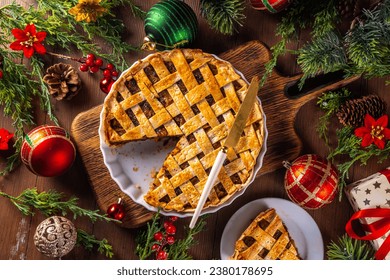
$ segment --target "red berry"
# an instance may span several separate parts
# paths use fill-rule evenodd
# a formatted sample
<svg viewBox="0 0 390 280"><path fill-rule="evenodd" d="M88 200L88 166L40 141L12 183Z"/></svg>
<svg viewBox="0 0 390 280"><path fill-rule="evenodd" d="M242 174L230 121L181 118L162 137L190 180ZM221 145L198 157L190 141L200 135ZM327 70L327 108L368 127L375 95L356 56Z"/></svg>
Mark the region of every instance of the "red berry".
<svg viewBox="0 0 390 280"><path fill-rule="evenodd" d="M161 241L163 239L163 235L162 232L158 232L154 234L154 239L157 241Z"/></svg>
<svg viewBox="0 0 390 280"><path fill-rule="evenodd" d="M170 225L166 228L166 232L171 235L174 235L176 232L176 227L174 225Z"/></svg>
<svg viewBox="0 0 390 280"><path fill-rule="evenodd" d="M175 240L174 236L170 235L168 237L167 235L166 242L170 245L174 244Z"/></svg>
<svg viewBox="0 0 390 280"><path fill-rule="evenodd" d="M90 58L87 58L85 62L85 64L89 66L93 66L94 64L94 59Z"/></svg>
<svg viewBox="0 0 390 280"><path fill-rule="evenodd" d="M114 71L114 65L110 63L108 63L106 67L107 69L112 71L113 69Z"/></svg>
<svg viewBox="0 0 390 280"><path fill-rule="evenodd" d="M107 69L106 68L103 72L103 76L106 77L111 77L111 71Z"/></svg>
<svg viewBox="0 0 390 280"><path fill-rule="evenodd" d="M111 75L114 77L116 77L120 74L118 72L114 70L114 71L111 72Z"/></svg>
<svg viewBox="0 0 390 280"><path fill-rule="evenodd" d="M0 70L0 79L4 78L3 77L3 71Z"/></svg>
<svg viewBox="0 0 390 280"><path fill-rule="evenodd" d="M178 217L176 216L172 216L168 219L170 219L170 221L174 222L178 220Z"/></svg>
<svg viewBox="0 0 390 280"><path fill-rule="evenodd" d="M94 61L94 65L99 67L103 65L103 60L99 58Z"/></svg>
<svg viewBox="0 0 390 280"><path fill-rule="evenodd" d="M97 66L91 66L89 69L91 73L95 73L99 71L99 67Z"/></svg>
<svg viewBox="0 0 390 280"><path fill-rule="evenodd" d="M166 260L168 256L168 253L166 251L162 250L161 250L159 251L158 251L156 259L159 260Z"/></svg>
<svg viewBox="0 0 390 280"><path fill-rule="evenodd" d="M88 59L95 60L95 55L91 53L89 54L87 54L86 58Z"/></svg>
<svg viewBox="0 0 390 280"><path fill-rule="evenodd" d="M169 226L173 225L171 221L164 221L163 225L166 230Z"/></svg>
<svg viewBox="0 0 390 280"><path fill-rule="evenodd" d="M158 251L160 249L160 245L156 244L153 244L153 246L151 248L152 251Z"/></svg>
<svg viewBox="0 0 390 280"><path fill-rule="evenodd" d="M79 68L81 70L79 71L86 72L87 72L89 68L86 64L81 64Z"/></svg>

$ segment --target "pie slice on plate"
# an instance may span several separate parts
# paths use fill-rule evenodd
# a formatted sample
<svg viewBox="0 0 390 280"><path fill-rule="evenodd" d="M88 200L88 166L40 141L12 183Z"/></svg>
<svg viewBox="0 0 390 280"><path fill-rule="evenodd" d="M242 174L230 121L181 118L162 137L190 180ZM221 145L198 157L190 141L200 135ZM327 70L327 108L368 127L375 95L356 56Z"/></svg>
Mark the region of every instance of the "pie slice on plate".
<svg viewBox="0 0 390 280"><path fill-rule="evenodd" d="M102 125L105 142L110 146L117 146L133 141L171 137L177 137L177 143L174 149L169 153L144 198L148 204L167 211L194 212L201 193L219 149L223 144L248 88L248 83L234 69L231 64L201 50L183 49L174 50L155 53L139 61L122 74L114 84L104 103L102 115ZM264 142L265 132L263 113L260 103L256 101L238 145L233 149L229 149L225 163L209 196L204 208L217 206L225 202L234 194L245 187L254 174L253 169Z"/></svg>
<svg viewBox="0 0 390 280"><path fill-rule="evenodd" d="M238 240L236 241L234 253L231 259L238 260L299 260L300 258L296 247L286 227L274 208L269 209L260 213L251 223L242 234Z"/></svg>

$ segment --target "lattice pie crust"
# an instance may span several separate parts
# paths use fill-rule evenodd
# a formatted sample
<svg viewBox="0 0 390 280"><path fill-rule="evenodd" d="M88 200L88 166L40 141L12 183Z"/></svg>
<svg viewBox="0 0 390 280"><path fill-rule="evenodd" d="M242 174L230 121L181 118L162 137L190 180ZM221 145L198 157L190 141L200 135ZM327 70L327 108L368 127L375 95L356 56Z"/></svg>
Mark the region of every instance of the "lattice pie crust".
<svg viewBox="0 0 390 280"><path fill-rule="evenodd" d="M247 84L230 64L200 50L176 49L153 54L137 62L120 77L105 100L103 112L103 128L107 144L111 146L121 145L130 141L168 137L178 137L177 145L167 157L144 198L147 203L165 210L186 211L194 211L211 168L218 152L226 137L248 88ZM205 204L205 208L219 205L227 200L235 193L243 188L253 174L253 169L263 144L264 128L262 109L258 101L256 102L238 145L234 149L229 149L227 159Z"/></svg>
<svg viewBox="0 0 390 280"><path fill-rule="evenodd" d="M235 251L231 259L238 260L299 260L300 258L294 243L281 219L274 209L272 208L259 214L242 234L235 244Z"/></svg>

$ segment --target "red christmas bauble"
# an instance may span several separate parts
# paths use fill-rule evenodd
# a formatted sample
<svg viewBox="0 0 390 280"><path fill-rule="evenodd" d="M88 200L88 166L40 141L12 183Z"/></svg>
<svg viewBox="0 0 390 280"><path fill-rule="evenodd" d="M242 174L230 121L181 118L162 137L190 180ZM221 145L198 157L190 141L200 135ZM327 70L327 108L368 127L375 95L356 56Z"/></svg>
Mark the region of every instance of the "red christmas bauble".
<svg viewBox="0 0 390 280"><path fill-rule="evenodd" d="M107 214L110 218L118 220L122 220L125 216L125 209L122 203L120 202L123 200L119 199L118 202L110 205L107 210Z"/></svg>
<svg viewBox="0 0 390 280"><path fill-rule="evenodd" d="M323 206L332 202L337 192L338 176L337 170L331 162L317 155L311 154L307 154L298 158L290 164L286 163L285 165L287 168L284 181L286 190L289 197L292 201L304 208L309 209L317 209L323 207Z"/></svg>
<svg viewBox="0 0 390 280"><path fill-rule="evenodd" d="M47 177L53 177L61 175L67 171L72 165L76 156L76 149L71 141L68 133L63 128L56 126L44 125L37 127L31 131L26 135L21 148L21 160L28 168L32 172L37 175Z"/></svg>
<svg viewBox="0 0 390 280"><path fill-rule="evenodd" d="M259 10L267 10L273 13L276 13L281 11L285 9L292 1L293 0L252 0L250 1L253 8Z"/></svg>

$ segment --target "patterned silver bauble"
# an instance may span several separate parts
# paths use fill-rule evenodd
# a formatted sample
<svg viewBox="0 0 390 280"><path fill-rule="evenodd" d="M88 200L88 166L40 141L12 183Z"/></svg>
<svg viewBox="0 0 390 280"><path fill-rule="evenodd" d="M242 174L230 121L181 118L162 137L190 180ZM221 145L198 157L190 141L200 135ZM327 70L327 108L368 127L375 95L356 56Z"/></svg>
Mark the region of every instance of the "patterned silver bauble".
<svg viewBox="0 0 390 280"><path fill-rule="evenodd" d="M48 218L39 224L35 232L34 237L34 243L39 252L49 257L54 258L60 258L65 255L69 253L74 247L76 243L77 237L77 232L75 227L73 223L69 220L61 216L53 216Z"/></svg>

